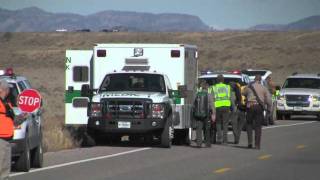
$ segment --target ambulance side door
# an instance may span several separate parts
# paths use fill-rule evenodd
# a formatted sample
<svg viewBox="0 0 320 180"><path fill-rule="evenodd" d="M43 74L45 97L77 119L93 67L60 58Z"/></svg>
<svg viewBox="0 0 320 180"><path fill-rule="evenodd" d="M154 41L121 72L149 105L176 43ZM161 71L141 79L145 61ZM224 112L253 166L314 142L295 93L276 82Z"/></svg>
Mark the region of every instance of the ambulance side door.
<svg viewBox="0 0 320 180"><path fill-rule="evenodd" d="M65 65L66 63L65 70L65 125L87 125L87 106L89 101L89 97L81 97L81 88L83 84L90 84L91 73L90 66L93 54L93 50L67 50L66 52Z"/></svg>

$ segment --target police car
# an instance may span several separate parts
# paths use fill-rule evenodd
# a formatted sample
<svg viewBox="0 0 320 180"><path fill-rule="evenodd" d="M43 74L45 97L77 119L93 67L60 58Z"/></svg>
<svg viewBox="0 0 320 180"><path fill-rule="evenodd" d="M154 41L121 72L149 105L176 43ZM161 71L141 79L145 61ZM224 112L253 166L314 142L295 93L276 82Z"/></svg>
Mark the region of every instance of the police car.
<svg viewBox="0 0 320 180"><path fill-rule="evenodd" d="M28 115L26 119L20 123L15 123L14 132L14 137L10 141L12 148L12 161L13 159L15 169L19 171L23 171L27 172L32 167L39 168L43 166L43 153L42 144L41 115L41 110L37 110L37 111ZM17 97L23 90L27 89L31 89L30 83L25 77L21 76L16 76L11 68L4 70L0 70L0 80L4 79L9 83L10 87L10 92L8 96L8 101L12 104L15 115L19 115L22 113L17 106Z"/></svg>

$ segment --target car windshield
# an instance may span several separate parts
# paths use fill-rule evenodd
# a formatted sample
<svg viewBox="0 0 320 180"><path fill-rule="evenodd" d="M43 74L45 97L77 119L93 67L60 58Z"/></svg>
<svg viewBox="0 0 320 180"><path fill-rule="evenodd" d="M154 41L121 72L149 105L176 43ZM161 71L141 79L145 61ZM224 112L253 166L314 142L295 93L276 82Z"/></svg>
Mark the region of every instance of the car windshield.
<svg viewBox="0 0 320 180"><path fill-rule="evenodd" d="M226 84L230 84L230 82L233 82L238 83L242 85L245 83L243 83L241 78L234 78L224 77L224 81ZM217 82L217 77L212 77L208 78L199 78L206 81L210 86L216 84Z"/></svg>
<svg viewBox="0 0 320 180"><path fill-rule="evenodd" d="M246 70L242 71L243 74L247 74L249 76L254 76L259 75L264 76L265 75L267 71L251 71Z"/></svg>
<svg viewBox="0 0 320 180"><path fill-rule="evenodd" d="M100 88L100 91L138 91L157 92L166 93L166 88L164 80L164 78L162 75L154 74L144 74L130 73L126 73L124 74L111 74L106 76Z"/></svg>
<svg viewBox="0 0 320 180"><path fill-rule="evenodd" d="M316 89L320 89L320 79L312 78L290 78L286 80L283 86L283 88L305 88Z"/></svg>

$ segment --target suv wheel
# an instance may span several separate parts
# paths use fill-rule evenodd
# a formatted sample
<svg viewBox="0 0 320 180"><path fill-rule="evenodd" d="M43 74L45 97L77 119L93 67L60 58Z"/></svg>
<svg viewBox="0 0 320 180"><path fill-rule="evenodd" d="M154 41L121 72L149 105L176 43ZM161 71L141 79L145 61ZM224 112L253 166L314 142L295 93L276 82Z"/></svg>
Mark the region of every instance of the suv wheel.
<svg viewBox="0 0 320 180"><path fill-rule="evenodd" d="M165 126L162 132L161 133L161 147L168 148L170 148L172 143L172 141L171 137L173 132L171 131L173 131L172 124L172 117L171 115L167 118Z"/></svg>
<svg viewBox="0 0 320 180"><path fill-rule="evenodd" d="M39 168L43 167L43 152L42 139L42 135L40 135L40 142L38 146L33 150L32 155L32 167Z"/></svg>
<svg viewBox="0 0 320 180"><path fill-rule="evenodd" d="M16 170L21 171L28 172L30 169L31 164L30 163L31 160L30 155L31 157L30 153L30 149L29 145L28 138L25 138L24 142L25 144L25 148L23 152L18 159L15 165L16 169ZM27 135L24 137L28 137Z"/></svg>

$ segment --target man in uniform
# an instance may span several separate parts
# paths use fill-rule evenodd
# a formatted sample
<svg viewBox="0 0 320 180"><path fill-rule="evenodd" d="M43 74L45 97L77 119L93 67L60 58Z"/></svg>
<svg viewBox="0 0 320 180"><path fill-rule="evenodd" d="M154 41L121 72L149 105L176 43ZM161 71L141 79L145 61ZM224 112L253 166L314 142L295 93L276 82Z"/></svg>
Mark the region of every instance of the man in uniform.
<svg viewBox="0 0 320 180"><path fill-rule="evenodd" d="M228 85L224 83L224 79L223 75L218 75L217 78L217 84L214 85L210 87L209 92L214 94L214 105L216 109L216 118L217 138L217 144L227 144L228 142L228 125L230 116L231 98L231 87Z"/></svg>
<svg viewBox="0 0 320 180"><path fill-rule="evenodd" d="M267 89L262 85L261 84L261 76L257 75L254 82L248 85L244 90L243 95L245 95L247 100L247 124L248 144L248 148L253 148L252 144L253 140L253 130L254 128L255 136L255 148L260 150L261 144L262 127L263 115L264 108L267 107L267 111L270 112L270 108L272 107L270 94Z"/></svg>
<svg viewBox="0 0 320 180"><path fill-rule="evenodd" d="M211 147L211 139L210 135L211 135L210 131L212 123L212 117L215 112L212 95L208 93L208 84L204 81L202 81L198 84L200 84L200 88L198 90L193 109L193 115L195 119L196 133L196 139L197 147L202 147L202 142L203 138L202 135L204 135L204 138L206 147Z"/></svg>

